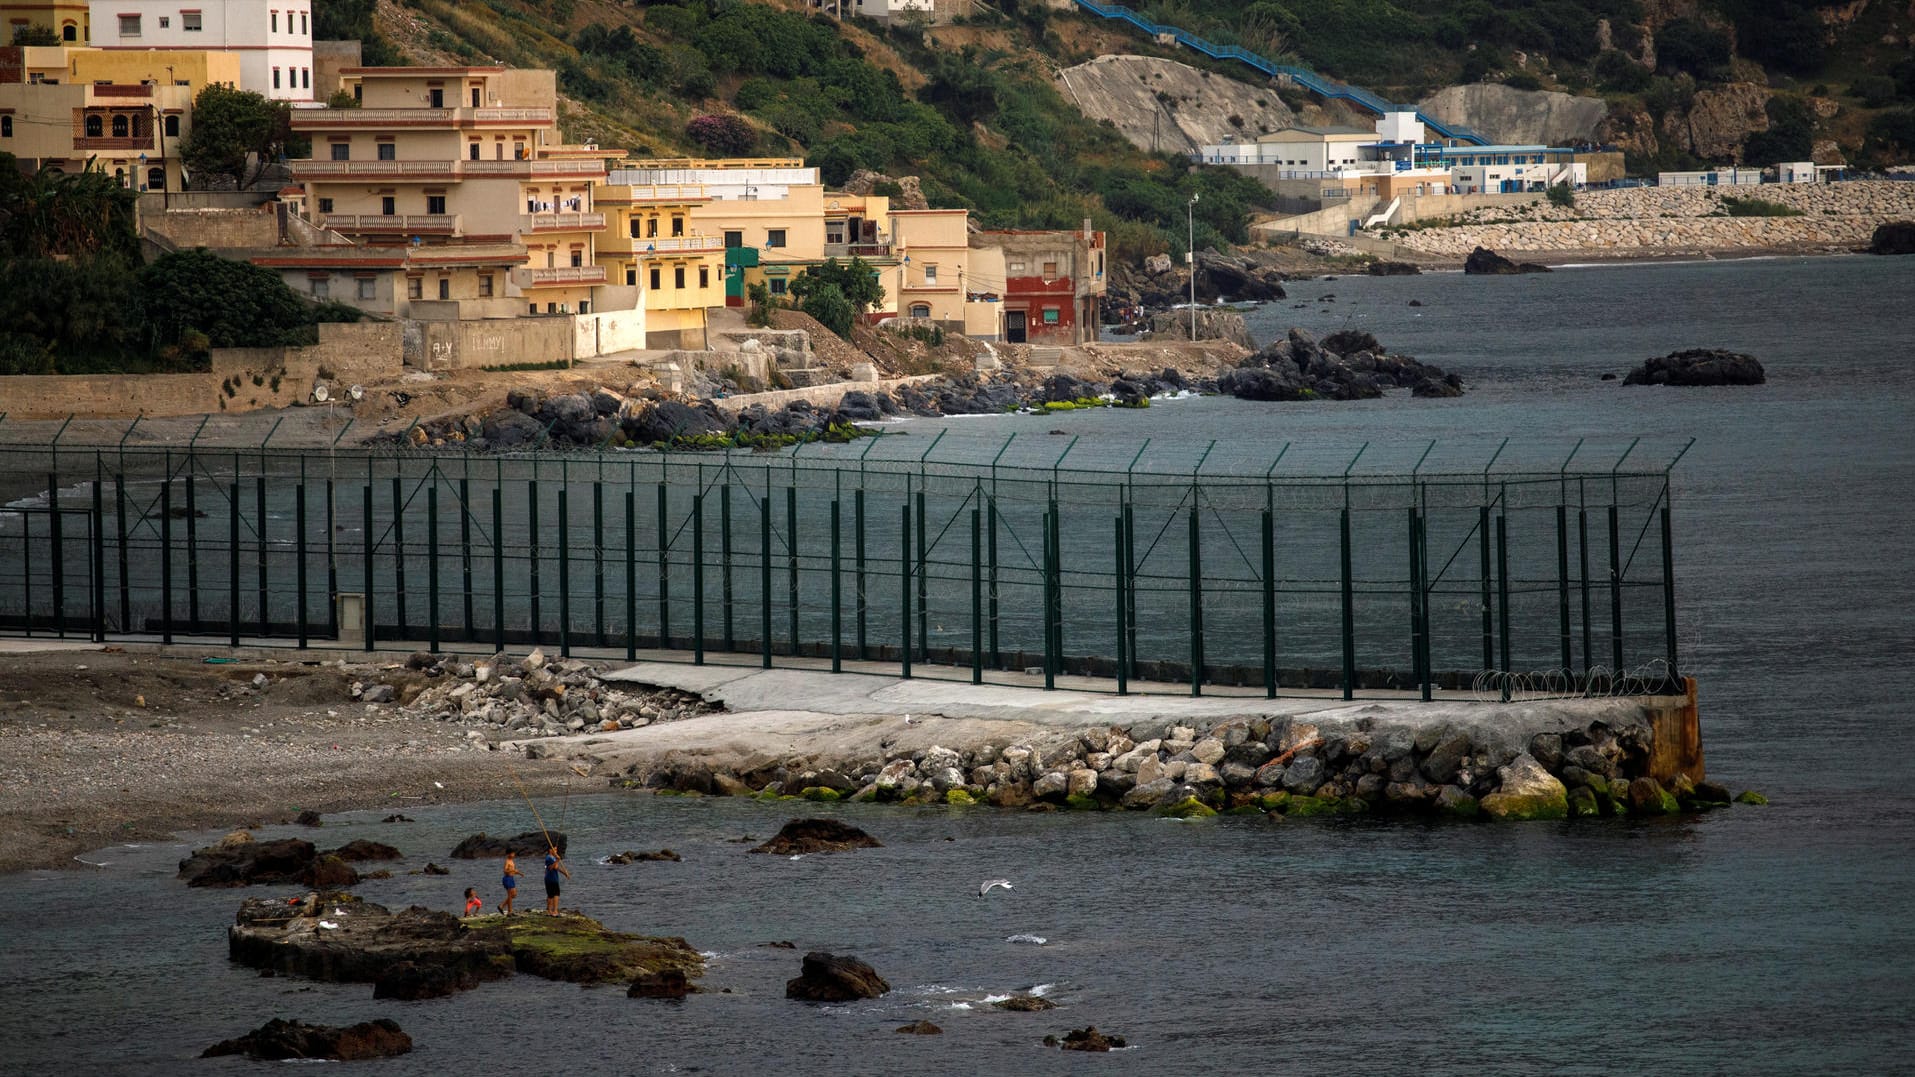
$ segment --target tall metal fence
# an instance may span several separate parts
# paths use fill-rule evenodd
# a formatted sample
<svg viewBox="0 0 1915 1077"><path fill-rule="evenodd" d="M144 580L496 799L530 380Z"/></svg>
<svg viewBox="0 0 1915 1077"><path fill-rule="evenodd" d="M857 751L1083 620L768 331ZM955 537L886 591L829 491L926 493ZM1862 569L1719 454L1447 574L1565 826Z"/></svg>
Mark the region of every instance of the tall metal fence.
<svg viewBox="0 0 1915 1077"><path fill-rule="evenodd" d="M588 452L477 456L423 449L0 445L0 632L286 643L412 641L419 645L687 650L695 661L813 659L959 667L981 682L1002 671L1114 678L1120 693L1137 681L1286 690L1577 693L1656 689L1677 674L1669 471L1682 447L1641 443L1288 445L912 434L759 453Z"/></svg>

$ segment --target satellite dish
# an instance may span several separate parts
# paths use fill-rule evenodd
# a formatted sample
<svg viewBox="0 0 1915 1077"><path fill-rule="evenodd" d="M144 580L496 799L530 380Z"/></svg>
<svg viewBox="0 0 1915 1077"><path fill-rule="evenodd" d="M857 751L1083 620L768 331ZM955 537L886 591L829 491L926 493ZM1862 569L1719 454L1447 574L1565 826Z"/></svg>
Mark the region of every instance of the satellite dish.
<svg viewBox="0 0 1915 1077"><path fill-rule="evenodd" d="M315 402L324 403L328 401L330 397L330 391L326 385L321 384L314 387L311 394L312 398Z"/></svg>
<svg viewBox="0 0 1915 1077"><path fill-rule="evenodd" d="M352 401L359 401L363 399L365 392L362 386L355 384L348 389L348 395Z"/></svg>

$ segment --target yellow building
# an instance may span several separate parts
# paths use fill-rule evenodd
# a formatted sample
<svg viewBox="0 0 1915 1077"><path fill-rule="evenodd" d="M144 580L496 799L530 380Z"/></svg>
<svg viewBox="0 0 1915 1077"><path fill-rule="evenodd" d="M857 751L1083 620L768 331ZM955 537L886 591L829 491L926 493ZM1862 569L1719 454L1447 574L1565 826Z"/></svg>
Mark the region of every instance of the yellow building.
<svg viewBox="0 0 1915 1077"><path fill-rule="evenodd" d="M28 3L0 3L0 45L10 45L18 31L29 26L51 30L61 42L84 45L90 40L89 3L85 0L41 0Z"/></svg>
<svg viewBox="0 0 1915 1077"><path fill-rule="evenodd" d="M892 245L897 261L896 270L881 276L895 302L890 308L902 316L931 320L961 329L965 321L966 277L970 257L968 211L963 209L890 210Z"/></svg>
<svg viewBox="0 0 1915 1077"><path fill-rule="evenodd" d="M341 80L360 102L358 109L295 109L293 128L312 137L314 157L291 165L314 223L368 245L469 244L504 251L523 248L524 259L498 258L473 269L481 288L490 279L491 295L481 291L474 299L516 296L525 314L591 313L608 276L596 258L595 243L606 217L594 207L593 190L606 179L606 161L622 156L621 151L559 144L556 122L556 83L553 71L482 67L345 68Z"/></svg>
<svg viewBox="0 0 1915 1077"><path fill-rule="evenodd" d="M702 186L677 184L651 185L609 184L596 187L593 200L607 221L598 241L597 256L612 282L639 289L638 305L645 311L646 348L704 349L707 345L707 308L724 305L724 251L721 235L704 233L693 221L694 212L711 200Z"/></svg>

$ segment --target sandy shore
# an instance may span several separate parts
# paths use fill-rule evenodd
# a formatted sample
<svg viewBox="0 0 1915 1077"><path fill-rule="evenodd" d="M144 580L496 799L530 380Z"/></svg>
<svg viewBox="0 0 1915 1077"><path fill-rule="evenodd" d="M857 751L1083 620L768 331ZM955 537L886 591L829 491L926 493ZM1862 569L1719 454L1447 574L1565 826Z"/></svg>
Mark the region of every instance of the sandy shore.
<svg viewBox="0 0 1915 1077"><path fill-rule="evenodd" d="M250 656L215 665L203 659L234 654L221 649L174 648L164 651L80 649L32 650L34 641L14 640L0 646L0 872L74 864L74 855L117 841L160 839L180 830L289 820L301 810L334 811L387 808L398 813L423 804L516 797L515 772L533 794L579 783L562 765L467 746L463 725L404 716L394 707L373 708L349 700L349 685L376 667L324 665L317 656Z"/></svg>

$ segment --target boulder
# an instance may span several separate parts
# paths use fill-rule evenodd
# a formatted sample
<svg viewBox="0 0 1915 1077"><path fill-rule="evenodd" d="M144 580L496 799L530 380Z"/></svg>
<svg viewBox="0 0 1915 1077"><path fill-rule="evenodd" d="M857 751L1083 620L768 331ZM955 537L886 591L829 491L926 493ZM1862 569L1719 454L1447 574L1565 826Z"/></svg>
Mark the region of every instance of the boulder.
<svg viewBox="0 0 1915 1077"><path fill-rule="evenodd" d="M628 864L636 862L678 862L683 859L680 855L669 849L661 849L654 851L627 851L607 857L605 863L610 864Z"/></svg>
<svg viewBox="0 0 1915 1077"><path fill-rule="evenodd" d="M361 839L355 840L325 854L346 861L382 861L402 859L404 855L394 847L377 842Z"/></svg>
<svg viewBox="0 0 1915 1077"><path fill-rule="evenodd" d="M1530 755L1524 752L1498 770L1500 783L1497 791L1482 798L1480 805L1484 812L1496 820L1563 819L1568 814L1567 793L1565 786Z"/></svg>
<svg viewBox="0 0 1915 1077"><path fill-rule="evenodd" d="M464 859L502 858L507 852L522 856L542 856L547 852L546 832L530 831L508 838L494 838L482 833L464 839L448 854L453 858ZM551 842L563 856L567 848L567 836L562 832L552 830L549 834Z"/></svg>
<svg viewBox="0 0 1915 1077"><path fill-rule="evenodd" d="M515 970L546 979L583 984L629 983L646 974L676 970L689 977L703 974L704 958L682 938L645 936L612 931L593 919L572 912L556 916L520 916L493 919L471 930L500 933L507 942Z"/></svg>
<svg viewBox="0 0 1915 1077"><path fill-rule="evenodd" d="M1083 1029L1071 1030L1059 1041L1055 1041L1056 1046L1066 1050L1097 1052L1105 1052L1126 1046L1125 1037L1101 1033L1092 1025ZM1047 1044L1053 1042L1053 1038L1047 1038Z"/></svg>
<svg viewBox="0 0 1915 1077"><path fill-rule="evenodd" d="M1646 360L1625 375L1622 385L1717 386L1764 384L1766 378L1762 364L1752 356L1719 349L1686 349Z"/></svg>
<svg viewBox="0 0 1915 1077"><path fill-rule="evenodd" d="M1292 794L1306 795L1313 792L1326 781L1326 771L1323 762L1314 756L1305 755L1294 758L1283 770L1282 787Z"/></svg>
<svg viewBox="0 0 1915 1077"><path fill-rule="evenodd" d="M936 1035L941 1034L943 1030L938 1026L928 1020L921 1019L906 1025L898 1027L895 1031L899 1033L918 1035Z"/></svg>
<svg viewBox="0 0 1915 1077"><path fill-rule="evenodd" d="M294 821L296 825L312 827L319 827L324 824L320 813L310 809L299 812ZM372 702L379 702L382 700L368 700Z"/></svg>
<svg viewBox="0 0 1915 1077"><path fill-rule="evenodd" d="M298 881L304 885L319 890L334 890L350 888L360 881L358 872L343 860L331 854L325 854L317 857L300 875Z"/></svg>
<svg viewBox="0 0 1915 1077"><path fill-rule="evenodd" d="M858 828L832 819L812 818L791 820L772 838L748 852L788 855L828 852L849 851L854 849L882 847L881 843Z"/></svg>
<svg viewBox="0 0 1915 1077"><path fill-rule="evenodd" d="M1421 768L1423 773L1430 781L1440 785L1450 783L1455 777L1470 754L1472 746L1469 736L1463 733L1457 733L1439 742L1426 757Z"/></svg>
<svg viewBox="0 0 1915 1077"><path fill-rule="evenodd" d="M1141 783L1123 794L1121 802L1124 808L1138 810L1156 807L1167 799L1177 787L1177 783L1168 778L1159 778L1147 783Z"/></svg>
<svg viewBox="0 0 1915 1077"><path fill-rule="evenodd" d="M300 882L318 857L315 848L310 841L289 838L270 841L226 842L199 849L179 863L178 877L192 887L237 887L258 884L283 884Z"/></svg>
<svg viewBox="0 0 1915 1077"><path fill-rule="evenodd" d="M1464 273L1472 275L1508 275L1551 272L1549 267L1534 263L1517 263L1489 249L1478 246L1467 256L1464 266Z"/></svg>
<svg viewBox="0 0 1915 1077"><path fill-rule="evenodd" d="M888 992L891 986L867 964L853 957L812 951L804 956L800 976L786 982L786 997L805 1001L834 1002L876 998Z"/></svg>
<svg viewBox="0 0 1915 1077"><path fill-rule="evenodd" d="M1631 813L1644 815L1673 814L1681 810L1676 797L1665 789L1652 777L1639 777L1630 782L1628 788L1628 803Z"/></svg>
<svg viewBox="0 0 1915 1077"><path fill-rule="evenodd" d="M657 402L621 424L628 437L641 444L652 444L683 439L694 439L703 435L725 433L728 429L726 420L716 407L708 402L700 406L670 400Z"/></svg>
<svg viewBox="0 0 1915 1077"><path fill-rule="evenodd" d="M1892 221L1878 225L1872 235L1868 249L1869 253L1880 255L1898 255L1915 254L1915 221Z"/></svg>
<svg viewBox="0 0 1915 1077"><path fill-rule="evenodd" d="M627 995L632 998L643 998L682 999L697 990L682 970L673 968L654 972L646 972L635 978L628 988Z"/></svg>
<svg viewBox="0 0 1915 1077"><path fill-rule="evenodd" d="M1055 1004L1040 996L1028 995L1016 995L991 1003L996 1009L1014 1012L1038 1012L1056 1009Z"/></svg>
<svg viewBox="0 0 1915 1077"><path fill-rule="evenodd" d="M300 1021L275 1018L259 1028L239 1038L223 1041L205 1050L200 1057L204 1058L234 1055L273 1061L295 1059L350 1061L397 1056L407 1053L413 1048L411 1038L395 1022L383 1018L346 1027L307 1025Z"/></svg>
<svg viewBox="0 0 1915 1077"><path fill-rule="evenodd" d="M469 969L408 961L399 961L381 970L374 982L373 998L412 1001L448 996L477 986L481 979Z"/></svg>

